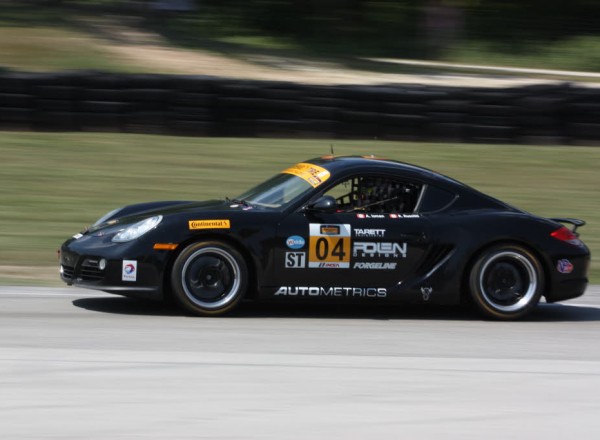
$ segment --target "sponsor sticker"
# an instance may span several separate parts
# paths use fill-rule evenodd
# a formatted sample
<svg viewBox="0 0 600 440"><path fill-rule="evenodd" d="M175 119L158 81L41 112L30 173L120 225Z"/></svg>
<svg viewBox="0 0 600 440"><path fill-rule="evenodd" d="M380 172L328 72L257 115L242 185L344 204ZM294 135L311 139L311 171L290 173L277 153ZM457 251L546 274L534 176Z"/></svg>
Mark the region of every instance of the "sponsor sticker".
<svg viewBox="0 0 600 440"><path fill-rule="evenodd" d="M291 236L286 239L286 245L291 249L299 249L303 248L305 244L305 240L304 238L300 236L294 235L295 236Z"/></svg>
<svg viewBox="0 0 600 440"><path fill-rule="evenodd" d="M307 182L312 186L316 188L330 178L330 174L328 170L319 166L307 163L299 163L281 172L294 175L303 179Z"/></svg>
<svg viewBox="0 0 600 440"><path fill-rule="evenodd" d="M350 224L311 224L309 226L310 235L309 240L309 248L308 267L313 268L350 268L351 246L351 228Z"/></svg>
<svg viewBox="0 0 600 440"><path fill-rule="evenodd" d="M321 235L340 235L340 227L337 225L321 225L320 230Z"/></svg>
<svg viewBox="0 0 600 440"><path fill-rule="evenodd" d="M230 220L226 219L215 219L211 220L189 220L189 230L210 229L230 229Z"/></svg>
<svg viewBox="0 0 600 440"><path fill-rule="evenodd" d="M340 297L353 298L357 297L364 298L385 298L387 295L387 288L355 287L326 287L304 286L281 286L274 294L274 296L316 297Z"/></svg>
<svg viewBox="0 0 600 440"><path fill-rule="evenodd" d="M557 262L557 271L563 274L569 274L573 271L574 267L574 265L567 259L562 259Z"/></svg>
<svg viewBox="0 0 600 440"><path fill-rule="evenodd" d="M353 266L354 269L381 270L395 270L397 266L397 262L355 262Z"/></svg>
<svg viewBox="0 0 600 440"><path fill-rule="evenodd" d="M306 256L305 252L286 252L285 261L285 268L305 268L306 264Z"/></svg>
<svg viewBox="0 0 600 440"><path fill-rule="evenodd" d="M384 229L372 229L354 228L354 233L356 237L364 237L371 238L380 237L384 237L386 230Z"/></svg>
<svg viewBox="0 0 600 440"><path fill-rule="evenodd" d="M123 260L122 269L122 281L126 281L135 282L137 278L137 260Z"/></svg>
<svg viewBox="0 0 600 440"><path fill-rule="evenodd" d="M400 258L398 257L406 258L407 252L407 243L381 242L355 242L353 246L353 257L369 257Z"/></svg>

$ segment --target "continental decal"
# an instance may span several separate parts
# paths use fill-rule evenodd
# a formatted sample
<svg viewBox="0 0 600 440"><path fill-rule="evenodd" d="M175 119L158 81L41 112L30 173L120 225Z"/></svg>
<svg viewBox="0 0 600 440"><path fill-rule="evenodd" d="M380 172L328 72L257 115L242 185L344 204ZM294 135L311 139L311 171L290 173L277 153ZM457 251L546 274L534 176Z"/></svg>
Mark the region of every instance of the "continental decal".
<svg viewBox="0 0 600 440"><path fill-rule="evenodd" d="M283 173L290 174L297 176L301 178L307 182L315 188L317 187L329 179L330 175L329 171L319 166L307 163L299 163L281 172Z"/></svg>
<svg viewBox="0 0 600 440"><path fill-rule="evenodd" d="M230 220L226 219L216 219L212 220L189 220L189 230L210 229L230 229Z"/></svg>

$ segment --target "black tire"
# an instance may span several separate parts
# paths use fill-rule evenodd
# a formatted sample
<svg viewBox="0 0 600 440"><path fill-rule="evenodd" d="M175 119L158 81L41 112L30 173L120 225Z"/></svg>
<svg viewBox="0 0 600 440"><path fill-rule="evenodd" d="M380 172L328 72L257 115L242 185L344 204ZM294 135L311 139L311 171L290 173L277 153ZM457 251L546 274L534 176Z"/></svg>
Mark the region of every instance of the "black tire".
<svg viewBox="0 0 600 440"><path fill-rule="evenodd" d="M539 301L543 290L543 271L539 262L533 254L521 246L505 244L492 247L481 253L471 268L469 275L469 283L470 293L479 310L486 316L491 318L508 320L523 317L533 309Z"/></svg>
<svg viewBox="0 0 600 440"><path fill-rule="evenodd" d="M245 294L248 282L248 270L244 259L236 249L222 242L211 241L191 244L182 251L175 261L171 275L171 280L174 296L178 303L191 313L203 316L219 315L232 309Z"/></svg>

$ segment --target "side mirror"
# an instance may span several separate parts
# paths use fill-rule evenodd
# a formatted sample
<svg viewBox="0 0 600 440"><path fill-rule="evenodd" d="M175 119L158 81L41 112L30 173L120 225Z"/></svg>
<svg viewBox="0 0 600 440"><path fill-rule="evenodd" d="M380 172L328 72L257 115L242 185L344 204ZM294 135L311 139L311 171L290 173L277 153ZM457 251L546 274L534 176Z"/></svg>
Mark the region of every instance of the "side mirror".
<svg viewBox="0 0 600 440"><path fill-rule="evenodd" d="M331 213L335 212L337 207L337 203L334 197L326 195L319 198L314 202L308 205L307 205L306 209L309 211L323 212L327 213Z"/></svg>

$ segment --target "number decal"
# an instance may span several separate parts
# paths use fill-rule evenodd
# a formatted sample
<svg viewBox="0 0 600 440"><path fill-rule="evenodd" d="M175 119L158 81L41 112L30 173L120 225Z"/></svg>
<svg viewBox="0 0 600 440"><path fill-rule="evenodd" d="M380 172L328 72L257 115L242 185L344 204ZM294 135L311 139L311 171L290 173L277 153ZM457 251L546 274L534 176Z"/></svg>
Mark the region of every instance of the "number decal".
<svg viewBox="0 0 600 440"><path fill-rule="evenodd" d="M326 260L329 253L329 243L326 238L322 237L321 237L317 239L316 244L316 254L317 260L321 261Z"/></svg>
<svg viewBox="0 0 600 440"><path fill-rule="evenodd" d="M351 241L351 228L349 224L310 224L309 254L308 263L308 268L350 268Z"/></svg>
<svg viewBox="0 0 600 440"><path fill-rule="evenodd" d="M334 247L332 253L333 256L338 257L340 261L344 261L343 260L346 254L346 252L344 252L343 239L339 239L337 243Z"/></svg>

